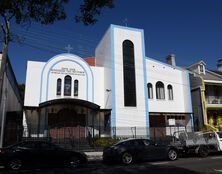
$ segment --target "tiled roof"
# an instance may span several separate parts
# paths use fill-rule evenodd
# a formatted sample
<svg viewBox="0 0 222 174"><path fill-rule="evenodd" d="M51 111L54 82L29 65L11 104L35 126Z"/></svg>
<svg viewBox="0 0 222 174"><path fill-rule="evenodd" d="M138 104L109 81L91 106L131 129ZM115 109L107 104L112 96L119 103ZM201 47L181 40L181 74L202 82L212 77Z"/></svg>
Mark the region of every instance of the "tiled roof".
<svg viewBox="0 0 222 174"><path fill-rule="evenodd" d="M95 61L96 61L95 57L88 57L83 59L91 66L95 66Z"/></svg>

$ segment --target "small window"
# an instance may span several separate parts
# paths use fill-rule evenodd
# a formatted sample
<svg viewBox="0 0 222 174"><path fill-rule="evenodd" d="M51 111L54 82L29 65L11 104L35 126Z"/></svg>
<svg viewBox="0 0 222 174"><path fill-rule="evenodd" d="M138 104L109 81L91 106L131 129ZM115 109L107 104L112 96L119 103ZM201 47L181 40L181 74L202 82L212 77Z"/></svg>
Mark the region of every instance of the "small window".
<svg viewBox="0 0 222 174"><path fill-rule="evenodd" d="M204 66L202 65L200 65L200 73L204 73Z"/></svg>
<svg viewBox="0 0 222 174"><path fill-rule="evenodd" d="M153 87L151 83L148 83L147 85L148 93L148 97L149 99L153 99Z"/></svg>
<svg viewBox="0 0 222 174"><path fill-rule="evenodd" d="M59 79L57 79L57 86L56 93L57 95L61 95L61 85L62 81L59 77Z"/></svg>
<svg viewBox="0 0 222 174"><path fill-rule="evenodd" d="M79 84L78 80L75 80L74 83L74 96L78 96L78 84Z"/></svg>
<svg viewBox="0 0 222 174"><path fill-rule="evenodd" d="M64 86L64 95L67 96L71 96L71 91L72 87L71 89L72 84L71 86L72 79L71 76L67 75L66 77L65 75Z"/></svg>
<svg viewBox="0 0 222 174"><path fill-rule="evenodd" d="M159 99L165 99L164 85L162 82L158 81L156 84L156 98Z"/></svg>
<svg viewBox="0 0 222 174"><path fill-rule="evenodd" d="M168 91L168 98L169 100L173 100L173 89L172 85L168 85L167 87Z"/></svg>

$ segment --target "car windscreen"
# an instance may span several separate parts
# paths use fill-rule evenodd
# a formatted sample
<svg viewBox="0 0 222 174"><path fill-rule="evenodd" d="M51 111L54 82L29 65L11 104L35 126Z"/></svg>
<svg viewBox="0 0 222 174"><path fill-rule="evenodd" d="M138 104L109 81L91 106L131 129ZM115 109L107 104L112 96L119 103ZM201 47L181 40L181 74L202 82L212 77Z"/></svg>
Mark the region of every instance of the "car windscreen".
<svg viewBox="0 0 222 174"><path fill-rule="evenodd" d="M222 132L217 132L217 133L220 139L221 137L222 139Z"/></svg>

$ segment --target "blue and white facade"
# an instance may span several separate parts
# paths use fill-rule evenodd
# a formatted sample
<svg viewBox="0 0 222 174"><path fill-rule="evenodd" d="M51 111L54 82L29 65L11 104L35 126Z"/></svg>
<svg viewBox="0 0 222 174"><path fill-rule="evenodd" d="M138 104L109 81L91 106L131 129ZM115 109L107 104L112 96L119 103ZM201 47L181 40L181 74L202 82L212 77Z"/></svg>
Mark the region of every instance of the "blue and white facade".
<svg viewBox="0 0 222 174"><path fill-rule="evenodd" d="M57 55L45 62L28 61L26 81L25 106L23 124L28 127L36 127L38 136L46 136L50 122L49 119L56 117L61 117L68 114L62 114L62 110L67 113L64 109L72 110L73 116L77 115L82 116L87 119L81 119L84 124L78 123L86 129L85 136L93 127L93 133L102 135L104 133L100 129L108 125L111 128L109 134L115 136L125 136L132 135L132 128L136 128L137 135L146 136L151 136L152 132L151 127L160 127L164 129L166 135L171 131L167 126L192 127L192 111L189 78L189 73L184 69L171 65L146 57L145 53L144 32L140 29L111 25L96 48L95 53L95 66L90 66L84 59L72 54L63 54ZM34 125L38 123L38 126Z"/></svg>

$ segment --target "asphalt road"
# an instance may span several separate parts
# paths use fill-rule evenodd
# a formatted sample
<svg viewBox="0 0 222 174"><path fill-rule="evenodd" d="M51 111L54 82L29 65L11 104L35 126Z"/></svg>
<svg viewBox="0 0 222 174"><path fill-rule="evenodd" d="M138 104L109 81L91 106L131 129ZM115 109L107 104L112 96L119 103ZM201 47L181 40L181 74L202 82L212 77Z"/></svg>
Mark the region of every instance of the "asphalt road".
<svg viewBox="0 0 222 174"><path fill-rule="evenodd" d="M45 174L43 173L52 174L69 173L92 174L126 174L124 173L131 174L181 174L179 173L188 174L217 174L222 173L222 155L213 155L215 156L210 156L206 158L191 157L187 158L181 158L173 162L169 161L162 161L148 162L130 165L131 166L117 165L106 165L99 161L90 161L88 165L74 170L63 168L56 168L50 169L52 168L36 169L28 169L17 172L4 170L4 169L0 170L0 173L5 174L13 173L32 174Z"/></svg>

